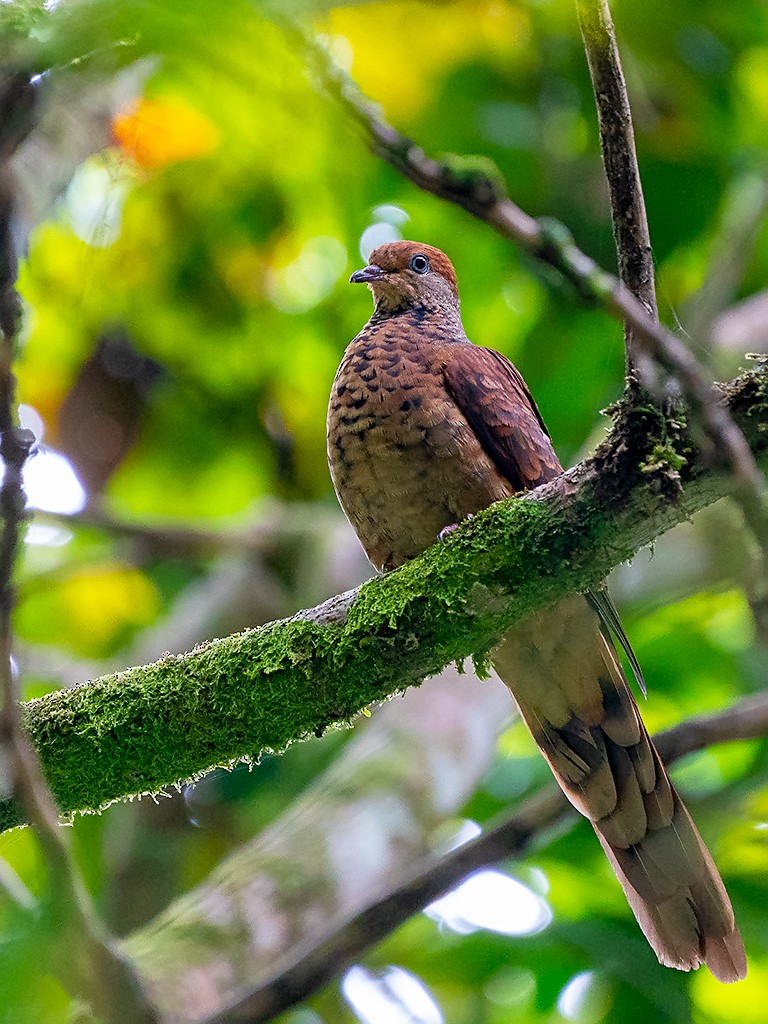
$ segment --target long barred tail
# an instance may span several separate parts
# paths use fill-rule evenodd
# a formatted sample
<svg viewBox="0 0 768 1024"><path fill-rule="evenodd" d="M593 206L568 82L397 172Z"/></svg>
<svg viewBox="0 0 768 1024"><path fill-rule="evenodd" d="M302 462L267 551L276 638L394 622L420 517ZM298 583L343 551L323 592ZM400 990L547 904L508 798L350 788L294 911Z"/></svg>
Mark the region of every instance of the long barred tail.
<svg viewBox="0 0 768 1024"><path fill-rule="evenodd" d="M568 799L592 824L644 933L662 964L687 971L704 964L722 983L744 979L747 967L743 943L734 921L733 909L717 868L651 742L614 652L603 636L597 616L583 597L570 597L508 631L492 653L493 666L512 693L531 732Z"/></svg>

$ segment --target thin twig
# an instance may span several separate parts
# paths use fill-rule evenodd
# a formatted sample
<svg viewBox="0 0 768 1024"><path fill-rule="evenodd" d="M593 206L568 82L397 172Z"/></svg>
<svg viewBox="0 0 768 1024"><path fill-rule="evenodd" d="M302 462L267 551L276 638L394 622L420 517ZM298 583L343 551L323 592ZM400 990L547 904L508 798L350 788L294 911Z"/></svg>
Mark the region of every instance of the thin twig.
<svg viewBox="0 0 768 1024"><path fill-rule="evenodd" d="M34 910L37 905L37 900L14 869L4 858L0 858L0 893L19 910L26 912Z"/></svg>
<svg viewBox="0 0 768 1024"><path fill-rule="evenodd" d="M654 742L666 763L671 764L688 754L722 742L760 738L768 735L768 691L764 691L743 699L731 707L709 715L698 716L671 728L656 736Z"/></svg>
<svg viewBox="0 0 768 1024"><path fill-rule="evenodd" d="M308 940L295 948L273 975L220 1013L207 1019L203 1024L260 1024L302 1001L355 962L366 951L423 908L447 892L473 872L511 857L522 857L550 831L580 818L559 789L552 786L526 801L516 813L490 828L477 838L441 857L421 864L399 886L325 934ZM741 702L717 714L691 719L655 736L654 742L668 766L689 753L723 742L768 736L768 691Z"/></svg>
<svg viewBox="0 0 768 1024"><path fill-rule="evenodd" d="M653 260L645 205L636 154L630 106L619 53L607 0L576 0L577 13L589 66L597 110L603 159L610 197L612 221L620 280L633 292L654 319L658 319L655 291ZM631 372L635 363L635 347L631 325L626 325L625 334L627 374Z"/></svg>
<svg viewBox="0 0 768 1024"><path fill-rule="evenodd" d="M337 511L319 503L308 503L294 507L276 501L268 505L263 513L252 521L223 529L218 529L176 519L131 519L122 517L96 498L80 511L72 513L36 512L34 521L46 524L92 528L122 539L135 542L153 554L167 556L182 552L252 551L261 554L272 554L278 544L293 543L301 537L322 535L330 522L338 519Z"/></svg>
<svg viewBox="0 0 768 1024"><path fill-rule="evenodd" d="M750 172L737 176L728 188L717 235L713 242L707 268L700 288L685 304L682 318L687 331L710 354L713 348L713 331L716 321L733 313L727 307L736 297L768 214L768 180L764 169L763 173ZM751 340L742 337L742 350L754 348Z"/></svg>

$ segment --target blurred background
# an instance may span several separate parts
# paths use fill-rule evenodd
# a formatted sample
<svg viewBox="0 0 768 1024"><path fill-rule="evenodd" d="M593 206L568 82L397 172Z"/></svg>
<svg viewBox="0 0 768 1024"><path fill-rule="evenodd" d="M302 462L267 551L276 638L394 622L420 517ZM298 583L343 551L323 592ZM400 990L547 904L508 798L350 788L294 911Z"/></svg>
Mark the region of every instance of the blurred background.
<svg viewBox="0 0 768 1024"><path fill-rule="evenodd" d="M18 370L23 420L39 441L25 478L33 516L25 537L15 622L25 697L32 697L308 607L372 574L334 499L325 461L325 410L331 382L344 348L370 315L370 295L346 282L376 244L405 236L438 245L456 264L468 336L511 357L526 377L566 466L587 454L607 429L603 410L622 394L623 351L620 325L553 286L543 272L470 216L419 191L370 154L345 112L327 98L270 4L240 0L16 1L0 5L4 60L29 66L41 77L38 127L15 159L25 316ZM547 782L547 771L498 686L454 675L381 706L353 727L158 797L118 805L72 824L78 862L105 922L139 950L182 893L192 905L222 859L251 851L251 915L273 923L256 958L265 974L277 954L317 927L362 907L420 857L463 841ZM725 877L747 945L751 977L726 991L704 972L688 977L656 966L587 823L542 837L529 857L484 871L401 927L319 995L282 1018L291 1024L457 1024L764 1021L768 994L768 790L764 742L733 743L689 758L674 773ZM736 375L748 352L768 351L768 9L762 1L618 0L613 7L631 98L658 279L659 311L721 380ZM615 263L590 85L573 6L566 0L320 3L280 6L321 40L395 125L431 153L483 154L498 164L513 197L528 213L562 218L582 248L611 270ZM614 573L612 588L650 688L643 714L652 731L766 687L768 618L750 539L735 506L721 501ZM38 956L45 917L30 931L0 890L0 1021L58 1023L76 1019L76 1004ZM44 890L45 864L29 829L0 836L1 888L31 903ZM190 1017L207 1007L203 982L178 997Z"/></svg>

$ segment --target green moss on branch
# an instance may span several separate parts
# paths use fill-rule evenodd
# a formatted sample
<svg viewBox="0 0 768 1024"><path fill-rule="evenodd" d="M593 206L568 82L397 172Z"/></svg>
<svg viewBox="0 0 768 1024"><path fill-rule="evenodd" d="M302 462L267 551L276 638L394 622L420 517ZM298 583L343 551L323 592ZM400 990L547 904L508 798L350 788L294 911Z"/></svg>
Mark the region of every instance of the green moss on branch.
<svg viewBox="0 0 768 1024"><path fill-rule="evenodd" d="M208 768L281 750L293 742L349 720L360 709L433 674L452 661L474 655L481 658L508 625L569 592L587 590L653 538L729 490L728 478L703 465L679 424L668 424L658 413L625 405L619 407L615 430L594 457L526 498L499 503L403 568L310 612L204 645L194 651L51 694L23 705L23 721L40 753L46 774L63 813L97 809L116 799L163 788L199 775ZM723 389L732 411L757 455L768 449L767 369L760 366ZM22 822L17 806L0 802L0 829Z"/></svg>

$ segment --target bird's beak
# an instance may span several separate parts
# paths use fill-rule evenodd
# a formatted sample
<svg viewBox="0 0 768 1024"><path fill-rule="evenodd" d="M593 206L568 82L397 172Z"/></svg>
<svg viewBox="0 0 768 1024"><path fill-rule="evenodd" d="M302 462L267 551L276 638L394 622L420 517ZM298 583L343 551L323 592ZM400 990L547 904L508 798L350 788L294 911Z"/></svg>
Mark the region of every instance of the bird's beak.
<svg viewBox="0 0 768 1024"><path fill-rule="evenodd" d="M353 273L350 278L350 283L368 283L382 280L386 277L386 273L382 268L375 264L371 264Z"/></svg>

